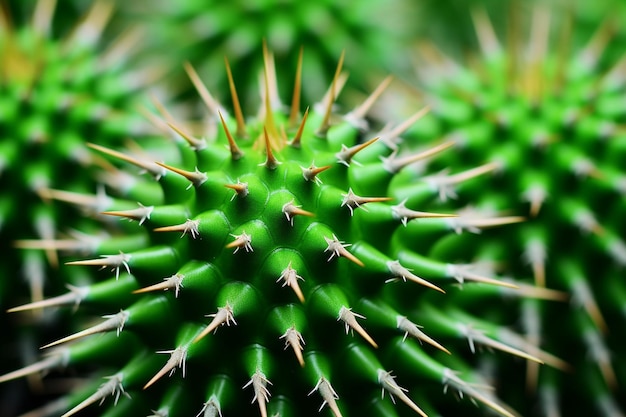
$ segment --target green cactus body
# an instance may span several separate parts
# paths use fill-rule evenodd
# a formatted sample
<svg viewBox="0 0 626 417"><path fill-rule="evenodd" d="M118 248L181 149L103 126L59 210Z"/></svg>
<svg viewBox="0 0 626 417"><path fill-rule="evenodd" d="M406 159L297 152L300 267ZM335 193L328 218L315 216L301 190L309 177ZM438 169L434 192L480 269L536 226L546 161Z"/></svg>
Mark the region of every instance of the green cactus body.
<svg viewBox="0 0 626 417"><path fill-rule="evenodd" d="M351 68L368 67L369 71L357 71L351 76L353 84L367 89L372 75L397 69L408 62L400 57L414 30L410 4L402 0L383 4L375 1L355 2L272 0L231 2L186 0L173 3L162 0L129 2L124 8L133 24L145 25L153 43L147 47L159 55L166 48L174 53L175 62L190 61L206 79L207 87L218 94L228 95L227 79L223 76L223 58L227 57L231 61L235 83L247 91L263 90L261 77L263 65L258 53L263 41L267 42L281 67L292 65L289 55L301 46L305 51L303 76L308 81L302 85L304 96L310 100L316 100L329 83L337 58L343 50L350 51L347 63ZM290 77L279 77L280 87L284 92L293 85ZM185 74L177 73L182 89L188 86ZM256 103L246 100L242 105L252 110ZM289 74L295 73L293 66ZM406 73L409 68L401 68Z"/></svg>
<svg viewBox="0 0 626 417"><path fill-rule="evenodd" d="M624 350L619 330L623 325L623 301L618 294L624 286L620 273L626 264L625 223L624 218L626 182L623 161L626 156L626 137L620 126L626 121L624 60L607 65L601 55L610 37L604 26L584 48L558 43L559 35L550 36L550 17L547 11L537 8L532 19L531 40L525 45L520 31L513 35L514 48L501 47L485 12L474 13L482 55L472 60L473 65L464 66L444 60L425 60L421 67L425 90L432 100L433 110L424 120L425 130L417 126L408 135L414 138L449 135L456 140L460 152L443 154L436 162L440 167L495 162L500 167L487 186L476 187L469 191L475 202L499 209L498 200L517 205L518 212L529 214L529 220L508 230L505 258L510 263L514 276L534 276L535 284L571 293L571 304L544 305L534 302L524 303L522 318L528 337L583 370L575 379L566 373L554 375L550 370L531 370L529 381L534 387L537 383L540 415L563 415L580 414L624 415L623 374L619 374L620 361L609 353ZM546 402L544 396L555 396L558 391L558 397ZM562 414L552 414L550 403ZM579 399L571 406L569 398ZM515 401L528 402L521 397Z"/></svg>
<svg viewBox="0 0 626 417"><path fill-rule="evenodd" d="M61 365L80 370L91 352L95 363L102 357L99 345L118 337L127 345L123 353L112 352L98 369L99 375L110 375L96 391L74 393L63 401L70 416L84 409L96 409L104 415L130 415L124 407L135 407L158 416L200 413L205 416L250 414L290 416L325 415L436 415L434 410L465 409L466 403L453 404L441 394L442 386L474 399L480 406L479 413L489 409L506 416L516 415L480 384L482 376L474 370L476 345L543 362L551 357L525 342L497 321L504 317L494 314L494 323L480 316L483 299L500 306L502 293L531 297L530 285L522 288L473 262L493 260L474 243L454 252L454 261L430 256L427 250L452 233L521 221L521 217L468 217L454 215L456 200L439 201L440 190L464 189L492 168L431 178L412 166L452 151L447 141L409 154L397 148L398 128L376 137L365 118L371 104L390 81L386 79L367 102L345 115L336 114L333 103L339 92L340 64L326 97L301 115L297 98L287 111L270 99L278 96L269 53L265 53L265 91L258 117L245 121L238 106L231 117L192 76L209 109L208 138L199 139L187 133L182 123L168 120L181 153L162 162L130 157L104 147L91 146L114 164L136 165L153 174L162 190L151 203L123 209L123 200L112 200L105 213L135 221L137 240L118 237L95 243L92 259L71 261L73 268L99 267L108 269L101 281L13 311L44 307L80 304L79 311L110 314L93 327L81 326L76 333L45 345L56 352L41 362L0 377L0 382ZM153 183L150 178L141 177L128 195ZM426 114L420 109L411 122ZM124 394L140 400L133 405ZM540 299L549 293L536 290Z"/></svg>

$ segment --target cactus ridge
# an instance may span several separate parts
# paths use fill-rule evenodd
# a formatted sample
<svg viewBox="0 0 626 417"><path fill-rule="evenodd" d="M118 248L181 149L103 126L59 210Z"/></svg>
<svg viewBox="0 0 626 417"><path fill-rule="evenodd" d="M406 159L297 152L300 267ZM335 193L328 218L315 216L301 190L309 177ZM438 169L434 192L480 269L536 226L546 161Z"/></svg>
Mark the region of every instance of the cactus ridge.
<svg viewBox="0 0 626 417"><path fill-rule="evenodd" d="M91 144L92 151L109 159L112 165L140 167L148 174L126 189L126 198L112 198L100 209L110 216L134 221L136 240L123 235L95 242L91 257L71 261L67 268L105 268L99 281L40 303L17 307L13 311L73 305L108 314L100 323L46 344L54 350L51 356L36 364L0 377L0 382L61 365L77 368L107 358L98 374L108 376L99 388L67 394L65 417L101 403L102 415L125 415L125 407L144 407L159 416L196 413L208 416L255 412L263 416L315 415L324 409L335 416L356 415L366 409L369 415L436 415L443 387L507 417L518 415L499 400L473 367L479 346L559 368L568 366L514 333L473 313L474 300L489 299L499 305L502 293L525 298L558 298L552 291L504 279L495 269L488 249L481 254L474 243L454 251L454 261L429 252L448 236L461 237L523 220L520 216L503 216L478 210L454 212L459 203L448 197L495 170L493 164L448 174L426 175L414 166L453 151L449 142L443 141L406 153L399 137L411 124L402 123L392 136L374 133L365 116L380 90L353 111L341 116L336 111L342 76L343 55L324 99L301 114L298 98L301 84L297 81L291 109L280 104L272 55L264 48L265 86L258 115L247 120L236 104L231 114L207 92L191 66L186 66L208 110L204 137L196 137L190 128L162 113L161 117L180 153L160 161L128 156L123 152ZM161 189L150 204L137 198L147 184L157 183ZM108 343L125 343L121 353L107 355ZM428 112L422 109L408 120L416 122ZM69 200L79 204L86 200L75 196ZM238 103L233 83L233 103Z"/></svg>

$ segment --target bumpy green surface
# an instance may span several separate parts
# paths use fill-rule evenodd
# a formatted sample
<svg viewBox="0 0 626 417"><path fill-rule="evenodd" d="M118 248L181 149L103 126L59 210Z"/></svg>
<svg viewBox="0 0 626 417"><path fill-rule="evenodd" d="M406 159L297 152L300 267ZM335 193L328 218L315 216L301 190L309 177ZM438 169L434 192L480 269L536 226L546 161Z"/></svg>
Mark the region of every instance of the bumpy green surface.
<svg viewBox="0 0 626 417"><path fill-rule="evenodd" d="M408 1L398 0L383 3L374 1L345 1L339 2L328 0L305 2L294 0L224 1L186 0L175 2L159 0L149 1L124 2L131 23L145 27L149 35L146 49L161 57L165 53L172 59L175 68L182 70L180 63L189 60L197 69L212 92L228 94L228 85L223 74L224 57L231 61L237 85L249 91L261 91L263 82L259 82L263 66L257 52L264 40L276 56L280 67L294 64L288 57L302 47L305 51L303 92L308 99L316 100L328 84L338 56L343 50L348 51L347 65L355 70L351 78L353 87L368 88L373 76L390 71L405 70L410 62L406 59L411 35L415 32L414 19L415 10ZM282 89L290 88L292 80L288 76L279 78ZM185 74L180 70L177 74L183 89L187 85ZM293 66L289 74L295 74Z"/></svg>
<svg viewBox="0 0 626 417"><path fill-rule="evenodd" d="M533 297L533 287L517 286L497 275L488 263L498 260L490 229L478 236L468 232L487 226L520 221L518 217L496 217L476 211L451 218L460 202L440 198L478 182L494 166L482 166L466 173L453 169L451 175L426 175L424 161L454 150L446 143L414 143L419 153L405 153L397 145L400 133L424 114L422 109L403 126L377 134L366 126L367 103L344 116L328 110L339 90L334 82L326 98L302 116L298 102L290 113L274 107L265 99L257 117L240 123L203 92L209 111L208 124L199 140L186 134L182 124L170 120L181 153L158 163L93 146L113 162L140 166L157 178L161 191L155 192L150 178L140 177L126 190L130 198L109 200L104 208L109 214L134 220L135 232L112 239L85 239L94 256L77 260L71 268L103 268L99 281L23 309L60 305L75 309L85 323L77 326L77 334L44 347L48 355L34 365L0 377L4 381L48 369L65 368L82 374L91 371L94 383L59 400L54 409L71 415L85 408L107 416L163 415L319 415L344 415L393 416L485 413L488 408L502 415L514 416L484 384L484 375L474 369L477 357L509 362L508 353L551 361L545 353L528 347L508 326L514 322L499 312L519 308L519 297ZM479 406L453 398L456 391L475 400ZM499 351L493 354L478 353L484 345ZM92 317L106 315L92 328ZM267 90L275 84L268 75ZM170 159L184 161L168 165Z"/></svg>
<svg viewBox="0 0 626 417"><path fill-rule="evenodd" d="M529 220L507 236L506 250L515 276L533 276L537 284L571 293L571 303L549 307L527 302L521 317L529 337L570 363L575 373L556 373L544 367L538 374L538 390L532 402L519 398L519 404L528 404L528 415L622 415L625 408L623 342L626 246L625 242L626 176L625 170L626 142L623 127L626 117L624 95L626 91L624 60L608 62L602 51L611 38L601 29L589 44L580 46L575 42L561 43L563 30L554 25L550 37L540 35L547 32L548 14L540 11L533 15L531 33L521 29L514 35L518 43L515 47L489 36L489 24L483 13L476 14L483 53L466 63L452 65L423 61L424 88L431 97L433 112L412 133L413 137L451 136L458 142L460 152L447 154L440 159L441 166L470 166L488 161L500 163L500 171L486 187L473 189L474 201L501 209L498 202L517 203L517 212L529 214ZM537 376L529 375L529 383L536 384Z"/></svg>

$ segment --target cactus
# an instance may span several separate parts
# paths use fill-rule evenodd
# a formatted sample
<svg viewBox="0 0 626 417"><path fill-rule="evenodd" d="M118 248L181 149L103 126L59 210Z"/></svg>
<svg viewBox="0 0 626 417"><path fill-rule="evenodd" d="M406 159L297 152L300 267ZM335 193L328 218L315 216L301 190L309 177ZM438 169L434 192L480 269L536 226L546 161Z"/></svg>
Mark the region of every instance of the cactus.
<svg viewBox="0 0 626 417"><path fill-rule="evenodd" d="M622 126L626 118L624 60L604 59L603 50L611 40L606 26L602 26L584 47L579 47L571 33L572 23L561 21L561 30L552 29L550 13L536 6L531 22L528 43L523 28L513 32L506 47L502 46L486 12L480 9L473 14L481 52L467 63L458 63L428 48L419 68L424 92L434 111L407 135L415 140L436 135L450 136L459 146L459 152L446 154L437 160L440 168L490 162L499 164L499 172L486 187L474 189L475 202L501 209L501 202L521 213L528 213L529 220L510 230L506 238L507 256L516 277L533 277L536 285L571 293L571 303L543 305L530 301L524 303L522 318L529 339L575 365L575 376L529 365L528 372L529 387L536 388L535 402L519 396L510 403L537 407L540 415L623 415L625 409L623 358L611 355L624 349L618 330L624 325L624 295L623 268L626 264L625 223L624 218L626 183L622 160L626 157L626 140Z"/></svg>
<svg viewBox="0 0 626 417"><path fill-rule="evenodd" d="M408 72L407 60L403 58L414 30L414 9L408 1L400 0L384 3L372 1L355 2L275 0L223 2L217 1L186 0L175 3L161 0L128 2L123 8L131 23L145 26L151 42L146 48L159 56L167 49L175 63L189 61L206 80L208 88L217 94L228 94L228 84L223 71L223 57L228 57L232 64L233 76L238 86L248 91L262 91L262 61L257 53L263 41L267 42L280 66L292 65L289 76L295 73L292 61L288 55L302 46L305 51L303 94L308 100L316 100L328 84L337 59L342 50L351 51L346 57L349 68L367 68L369 71L356 71L352 76L352 84L366 91L370 86L372 75L401 70ZM178 72L172 75L179 80L177 88L187 91L188 83L184 73ZM292 79L287 76L278 78L283 92L292 86ZM253 109L255 102L247 103L248 96L244 96L243 107ZM188 98L196 98L192 91Z"/></svg>
<svg viewBox="0 0 626 417"><path fill-rule="evenodd" d="M368 110L391 81L387 77L361 105L346 114L338 115L335 101L345 80L342 55L326 95L319 103L300 111L301 72L297 72L291 107L281 105L272 55L264 48L264 90L257 118L244 119L229 65L225 67L232 95L232 115L212 97L191 65L185 66L209 113L200 139L192 128L162 111L162 121L170 127L181 154L156 161L98 145L89 146L116 166L137 166L157 180L139 178L126 189L127 198L111 198L103 209L106 215L132 220L136 230L126 235L76 242L93 250L92 256L71 261L67 268L106 268L91 285L77 286L43 301L15 307L10 312L56 307L79 308L76 332L46 343L44 359L0 377L0 382L59 368L92 373L95 381L83 390L72 391L48 407L47 412L70 416L86 409L97 409L101 415L206 415L329 415L434 416L449 409L469 413L466 401L458 403L440 392L449 390L480 404L479 414L488 409L505 416L517 416L486 386L487 375L474 369L479 347L499 352L489 356L497 362L509 360L508 354L557 367L566 366L558 359L523 340L502 312L520 305L520 299L561 299L562 293L515 282L498 273L497 226L520 222L521 216L502 216L477 209L456 211L466 197L464 190L496 167L492 163L447 175L427 175L430 163L451 150L451 142L412 144L419 149L406 153L399 137L429 111L424 107L396 126L378 131L367 120ZM107 314L93 326L92 315ZM445 198L456 191L460 200ZM302 52L295 67L302 68Z"/></svg>

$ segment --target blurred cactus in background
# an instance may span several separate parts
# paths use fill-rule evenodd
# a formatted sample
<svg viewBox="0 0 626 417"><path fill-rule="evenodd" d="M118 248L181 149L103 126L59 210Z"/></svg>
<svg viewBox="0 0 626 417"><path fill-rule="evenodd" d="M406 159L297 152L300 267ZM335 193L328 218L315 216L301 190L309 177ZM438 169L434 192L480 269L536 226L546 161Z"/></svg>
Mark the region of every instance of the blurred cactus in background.
<svg viewBox="0 0 626 417"><path fill-rule="evenodd" d="M472 190L475 202L499 210L509 206L530 218L501 237L514 276L534 276L534 283L571 294L570 303L545 305L526 301L519 319L526 329L528 339L567 360L573 367L573 374L559 373L529 364L528 385L536 394L532 403L516 388L514 404L528 405L527 415L622 415L625 383L621 353L625 347L619 332L624 324L624 267L626 263L625 229L626 191L626 133L623 127L626 120L626 69L623 43L612 44L611 25L599 25L595 33L577 25L571 14L552 13L546 8L535 6L530 9L513 9L507 38L498 34L484 8L474 9L472 15L480 50L463 60L450 58L432 43L423 43L417 67L421 83L421 99L431 103L433 111L407 135L417 141L432 136L445 136L457 143L460 152L448 154L439 159L441 169L457 165L470 167L480 163L497 163L499 168L489 185ZM578 42L584 36L587 44Z"/></svg>
<svg viewBox="0 0 626 417"><path fill-rule="evenodd" d="M88 8L74 7L74 3L62 2L57 10L55 0L2 3L0 9L0 247L3 256L0 265L0 306L3 310L16 303L42 300L45 291L60 291L67 284L87 278L80 274L55 280L50 278L59 262L56 249L28 250L30 239L49 241L68 233L84 221L76 211L58 208L51 200L59 187L68 192L95 192L100 181L92 175L98 162L84 148L87 141L119 147L132 136L136 141L153 130L138 111L138 103L144 98L136 93L151 80L150 72L128 64L132 59L131 50L137 33L130 31L117 36L107 30L107 24L114 11L112 1L91 2ZM22 316L23 322L6 321L4 314L1 319L3 334L1 370L6 371L18 361L27 361L29 353L37 353L38 346L26 342L32 335L32 320ZM51 331L54 315L51 311L42 317L36 331Z"/></svg>
<svg viewBox="0 0 626 417"><path fill-rule="evenodd" d="M435 0L414 1L413 6L416 10L417 19L415 23L416 39L422 41L426 40L445 50L449 54L457 58L464 56L468 51L472 51L478 47L474 33L473 25L468 17L469 11L473 7L479 6L487 8L495 15L499 17L494 23L500 29L504 29L503 21L509 10L510 0L449 0L444 2ZM532 1L523 3L532 5Z"/></svg>
<svg viewBox="0 0 626 417"><path fill-rule="evenodd" d="M149 71L127 66L135 33L129 32L114 41L101 38L113 10L111 1L96 1L86 15L72 27L65 26L63 35L51 36L60 30L55 24L55 1L43 0L37 2L26 2L14 11L3 8L0 38L0 80L2 112L0 122L0 161L2 193L0 197L0 228L4 253L11 253L15 240L28 238L53 239L59 230L57 225L60 214L49 201L55 187L63 186L64 191L94 192L97 180L87 173L96 162L83 147L87 141L119 147L131 137L138 139L152 129L138 110L141 97L137 92L149 81ZM21 251L29 258L27 276L33 299L41 299L45 264L37 255L27 251ZM46 251L49 262L56 265L56 251ZM62 218L65 229L72 227L70 218ZM17 263L10 267L13 277L20 268ZM20 261L9 256L8 262Z"/></svg>
<svg viewBox="0 0 626 417"><path fill-rule="evenodd" d="M186 92L187 84L181 63L187 61L196 67L212 92L227 94L229 88L222 69L224 56L231 61L234 79L237 85L247 91L263 91L262 64L258 53L264 40L274 54L279 67L289 66L290 74L296 74L291 57L301 46L305 52L303 71L303 97L315 101L328 85L335 64L342 51L346 51L346 66L352 70L351 81L353 88L368 90L371 83L390 72L406 72L410 69L407 57L415 29L415 12L411 1L393 0L388 2L368 1L339 1L325 0L306 2L294 0L220 1L188 0L176 1L158 0L125 2L123 9L132 23L146 26L149 41L146 45L146 57L167 55L181 71L172 75L172 83L179 82L177 87ZM294 81L289 75L278 79L283 90L290 88ZM244 97L243 107L252 110L255 102L247 103L248 97Z"/></svg>

